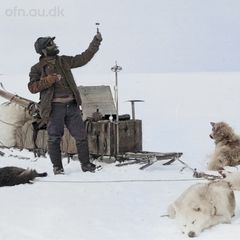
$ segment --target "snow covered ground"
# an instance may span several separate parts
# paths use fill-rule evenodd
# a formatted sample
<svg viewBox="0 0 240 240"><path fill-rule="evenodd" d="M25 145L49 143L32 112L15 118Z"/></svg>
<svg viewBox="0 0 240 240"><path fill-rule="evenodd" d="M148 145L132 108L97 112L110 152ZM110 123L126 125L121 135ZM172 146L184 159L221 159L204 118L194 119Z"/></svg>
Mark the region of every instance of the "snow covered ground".
<svg viewBox="0 0 240 240"><path fill-rule="evenodd" d="M0 167L12 165L16 166L36 168L39 172L47 170L49 177L37 179L33 185L23 185L0 188L0 239L9 240L28 240L32 239L41 240L113 240L147 240L168 240L187 239L181 233L175 221L161 216L165 214L168 204L173 201L189 186L200 181L192 177L192 172L187 169L182 170L183 164L176 162L169 166L164 166L159 162L142 171L138 169L138 165L117 167L113 164L102 163L103 169L95 173L82 173L78 161L72 161L68 164L64 158L64 166L66 174L62 176L53 176L49 157L35 159L30 152L11 149L0 149L5 153L5 157L0 157ZM120 74L119 81L120 113L130 113L130 105L125 101L131 99L142 99L146 101L136 105L136 114L138 118L143 120L143 138L144 150L159 151L180 151L184 154L181 159L191 166L205 171L207 162L214 148L214 144L208 136L210 132L210 121L226 121L240 134L240 115L239 74L233 73L156 74L152 75L136 74ZM235 216L232 220L232 224L221 224L205 231L197 238L202 240L223 239L236 239L240 232L239 228L240 218L240 194L236 192L237 207ZM37 100L37 96L31 95L26 90L27 76L1 76L0 80L4 85L6 89L25 97ZM114 85L114 78L112 73L107 75L95 76L91 75L76 76L79 85ZM30 158L20 160L16 155Z"/></svg>

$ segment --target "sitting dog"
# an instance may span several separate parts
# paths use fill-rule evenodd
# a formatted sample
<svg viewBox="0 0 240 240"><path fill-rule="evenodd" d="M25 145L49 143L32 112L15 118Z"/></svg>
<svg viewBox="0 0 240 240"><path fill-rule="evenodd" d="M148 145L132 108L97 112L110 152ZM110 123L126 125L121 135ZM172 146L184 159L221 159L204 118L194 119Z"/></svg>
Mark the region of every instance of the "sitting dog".
<svg viewBox="0 0 240 240"><path fill-rule="evenodd" d="M209 160L208 169L211 170L218 170L222 169L226 166L235 166L240 164L240 137L234 133L233 129L226 123L222 122L215 123L211 122L212 128L212 132L210 136L215 142L215 151L210 161Z"/></svg>
<svg viewBox="0 0 240 240"><path fill-rule="evenodd" d="M234 215L235 207L235 196L233 190L240 190L240 173L231 173L227 172L222 174L225 178L220 180L216 180L211 182L194 184L184 191L177 200L168 207L168 216L171 218L175 218L180 227L182 232L190 237L195 237L199 235L203 230L220 223L231 223L231 219Z"/></svg>
<svg viewBox="0 0 240 240"><path fill-rule="evenodd" d="M47 173L46 172L42 173L38 173L36 170L30 169L25 169L17 167L2 167L4 168L0 168L0 187L5 186L11 186L28 183L32 183L32 179L33 180L37 177L46 177L47 175Z"/></svg>

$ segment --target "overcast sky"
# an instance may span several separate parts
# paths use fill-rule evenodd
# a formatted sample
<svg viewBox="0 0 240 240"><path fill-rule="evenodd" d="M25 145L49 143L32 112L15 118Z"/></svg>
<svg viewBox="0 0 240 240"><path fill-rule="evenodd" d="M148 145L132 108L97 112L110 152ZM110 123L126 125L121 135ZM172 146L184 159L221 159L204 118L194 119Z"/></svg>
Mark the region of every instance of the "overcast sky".
<svg viewBox="0 0 240 240"><path fill-rule="evenodd" d="M33 45L35 40L40 36L56 36L56 42L59 46L61 54L74 55L83 51L87 48L96 31L95 22L101 22L100 29L104 40L100 50L92 62L77 71L84 73L107 73L117 60L126 73L188 72L223 71L240 71L240 0L85 0L68 0L64 1L44 0L39 1L23 0L1 1L0 10L0 28L1 32L0 49L0 73L7 74L15 73L28 74L30 66L38 60L38 56L35 52Z"/></svg>

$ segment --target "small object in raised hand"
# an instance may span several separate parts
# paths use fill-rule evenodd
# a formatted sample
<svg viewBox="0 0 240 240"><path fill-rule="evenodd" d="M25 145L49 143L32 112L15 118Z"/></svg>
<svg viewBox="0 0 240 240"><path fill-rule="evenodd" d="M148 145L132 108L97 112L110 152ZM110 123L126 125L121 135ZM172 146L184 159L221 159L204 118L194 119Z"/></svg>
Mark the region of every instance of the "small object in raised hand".
<svg viewBox="0 0 240 240"><path fill-rule="evenodd" d="M100 24L101 23L97 22L94 24L97 26L97 33L99 33L99 28L98 27Z"/></svg>

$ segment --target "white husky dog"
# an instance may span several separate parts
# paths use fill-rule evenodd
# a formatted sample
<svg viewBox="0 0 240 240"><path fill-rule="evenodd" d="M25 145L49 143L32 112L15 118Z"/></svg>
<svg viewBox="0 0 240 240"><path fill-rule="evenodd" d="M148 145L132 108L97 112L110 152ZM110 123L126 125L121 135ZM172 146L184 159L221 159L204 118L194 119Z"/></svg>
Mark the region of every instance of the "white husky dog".
<svg viewBox="0 0 240 240"><path fill-rule="evenodd" d="M168 213L170 218L175 218L180 227L182 232L190 237L194 237L200 234L203 230L220 223L231 223L231 219L234 215L235 207L235 196L233 190L240 190L240 173L238 172L234 173L224 172L225 178L223 179L205 183L200 183L190 186L187 190L183 192L177 200L168 207Z"/></svg>

